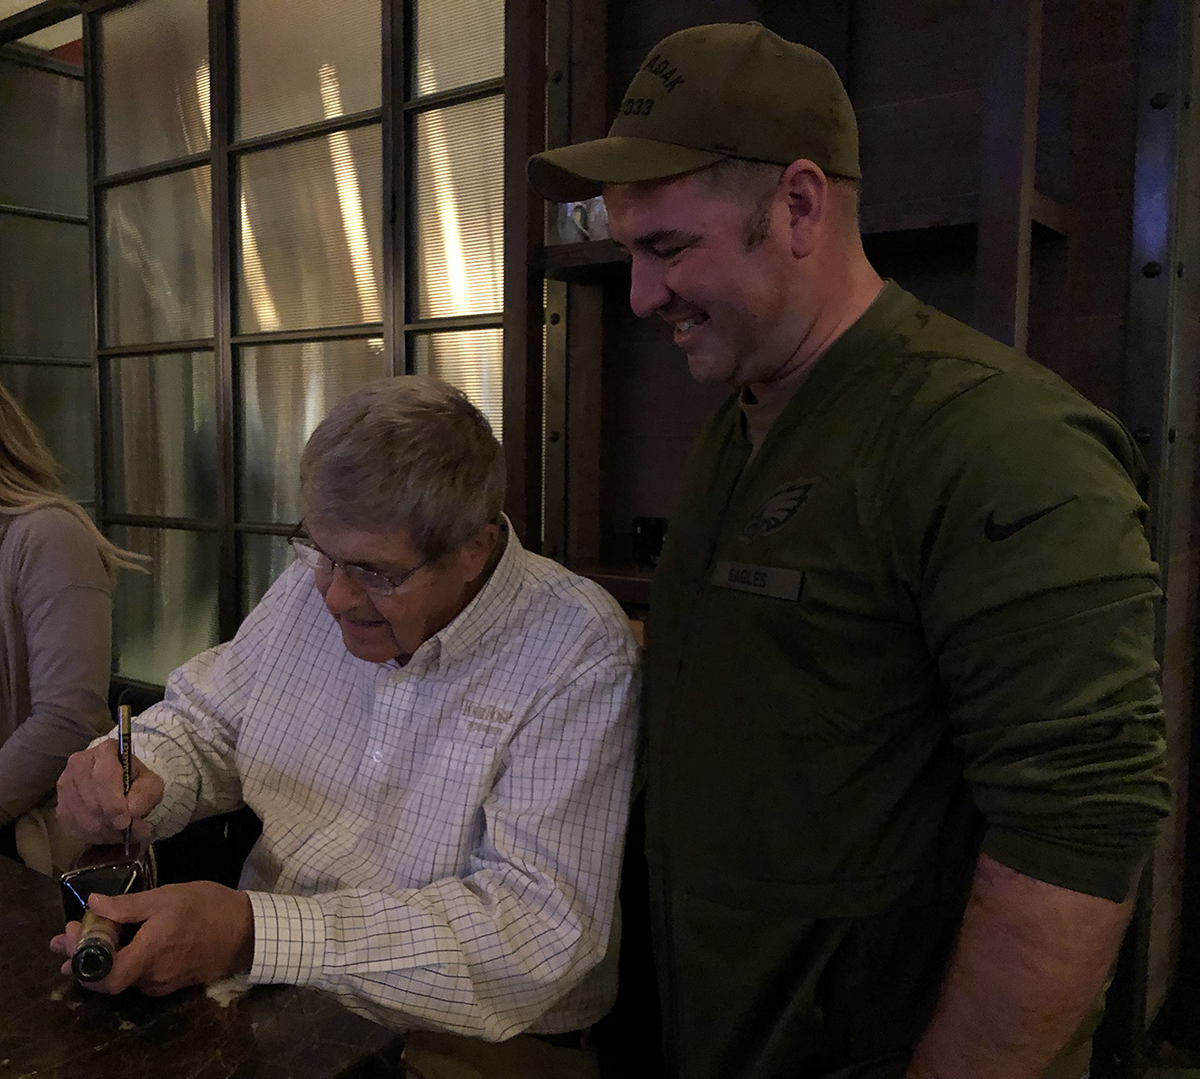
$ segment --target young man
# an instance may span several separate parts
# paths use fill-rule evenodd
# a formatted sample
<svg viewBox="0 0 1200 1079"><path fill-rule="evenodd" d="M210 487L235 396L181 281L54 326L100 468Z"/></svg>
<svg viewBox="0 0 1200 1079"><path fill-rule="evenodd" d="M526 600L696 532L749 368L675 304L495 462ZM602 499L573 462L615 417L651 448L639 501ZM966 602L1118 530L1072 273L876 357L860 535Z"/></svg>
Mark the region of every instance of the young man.
<svg viewBox="0 0 1200 1079"><path fill-rule="evenodd" d="M615 964L601 964L609 948L631 781L638 689L637 650L619 606L598 586L522 549L501 511L505 484L502 452L486 421L459 391L434 379L410 376L378 380L345 397L315 430L300 461L307 534L294 544L298 555L230 641L195 658L171 675L165 700L135 721L136 777L127 800L111 739L72 756L59 784L59 815L70 832L90 842L116 842L130 821L138 838L172 835L192 820L248 804L264 825L236 890L204 882L91 901L94 910L115 920L144 923L96 990L115 993L132 984L154 994L248 970L250 982L310 985L335 993L351 1008L385 1024L500 1040L527 1031L561 1037L586 1028L608 1010L615 994ZM69 955L78 929L74 922L53 946Z"/></svg>
<svg viewBox="0 0 1200 1079"><path fill-rule="evenodd" d="M603 190L612 235L630 254L633 311L669 321L695 379L728 383L734 392L700 436L655 579L647 633L647 851L669 1073L686 1078L1027 1079L1086 1071L1089 1021L1129 917L1139 871L1169 800L1163 774L1164 728L1152 646L1157 575L1143 533L1138 454L1120 425L1049 372L879 279L865 257L857 227L858 138L851 105L833 68L819 55L750 24L692 27L660 42L634 78L607 138L543 153L530 160L531 182L550 199L582 199Z"/></svg>

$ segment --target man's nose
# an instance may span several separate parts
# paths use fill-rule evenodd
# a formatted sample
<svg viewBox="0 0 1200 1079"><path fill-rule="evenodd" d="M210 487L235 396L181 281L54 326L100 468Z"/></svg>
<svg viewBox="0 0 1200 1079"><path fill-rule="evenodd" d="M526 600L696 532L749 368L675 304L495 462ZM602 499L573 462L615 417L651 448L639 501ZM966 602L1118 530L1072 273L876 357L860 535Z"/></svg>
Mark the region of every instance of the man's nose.
<svg viewBox="0 0 1200 1079"><path fill-rule="evenodd" d="M662 270L649 259L634 253L631 263L630 305L636 316L644 318L649 317L669 303L672 293L665 283Z"/></svg>
<svg viewBox="0 0 1200 1079"><path fill-rule="evenodd" d="M331 569L329 583L323 592L323 598L329 610L336 614L345 613L358 607L369 601L366 591L340 564Z"/></svg>

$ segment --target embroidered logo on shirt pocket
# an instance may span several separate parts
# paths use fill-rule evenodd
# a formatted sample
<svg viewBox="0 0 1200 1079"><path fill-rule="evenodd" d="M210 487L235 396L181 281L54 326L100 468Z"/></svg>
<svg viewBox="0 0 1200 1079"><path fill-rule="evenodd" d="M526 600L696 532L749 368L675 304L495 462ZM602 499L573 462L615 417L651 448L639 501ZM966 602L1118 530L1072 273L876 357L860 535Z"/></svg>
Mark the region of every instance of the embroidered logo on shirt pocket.
<svg viewBox="0 0 1200 1079"><path fill-rule="evenodd" d="M775 490L753 513L742 529L741 538L744 543L750 543L757 539L773 534L783 528L805 502L816 483L816 479L805 479L791 482Z"/></svg>
<svg viewBox="0 0 1200 1079"><path fill-rule="evenodd" d="M512 720L512 713L491 705L483 705L470 701L464 701L458 717L463 724L466 732L474 737L468 739L469 743L493 746L507 732Z"/></svg>

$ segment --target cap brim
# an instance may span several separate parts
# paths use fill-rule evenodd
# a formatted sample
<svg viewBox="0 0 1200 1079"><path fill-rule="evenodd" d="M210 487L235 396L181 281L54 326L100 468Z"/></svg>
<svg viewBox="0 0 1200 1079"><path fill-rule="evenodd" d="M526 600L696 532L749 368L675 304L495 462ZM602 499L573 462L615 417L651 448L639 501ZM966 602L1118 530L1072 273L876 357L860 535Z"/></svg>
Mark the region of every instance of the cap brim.
<svg viewBox="0 0 1200 1079"><path fill-rule="evenodd" d="M546 199L557 202L576 201L598 195L605 183L628 183L665 178L693 171L719 161L724 155L644 138L612 136L542 152L530 158L527 167L529 179L533 187Z"/></svg>

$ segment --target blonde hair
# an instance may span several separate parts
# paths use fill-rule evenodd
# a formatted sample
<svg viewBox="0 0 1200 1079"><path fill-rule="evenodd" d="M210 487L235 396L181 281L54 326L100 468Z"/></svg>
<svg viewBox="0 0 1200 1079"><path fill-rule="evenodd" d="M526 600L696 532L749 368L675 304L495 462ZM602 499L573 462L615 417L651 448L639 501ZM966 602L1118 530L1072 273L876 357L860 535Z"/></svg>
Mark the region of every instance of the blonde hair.
<svg viewBox="0 0 1200 1079"><path fill-rule="evenodd" d="M114 578L119 567L146 571L147 557L118 547L102 535L85 511L63 493L56 462L44 443L38 430L4 386L0 383L0 513L16 516L46 507L58 507L76 516L92 536L110 578Z"/></svg>

